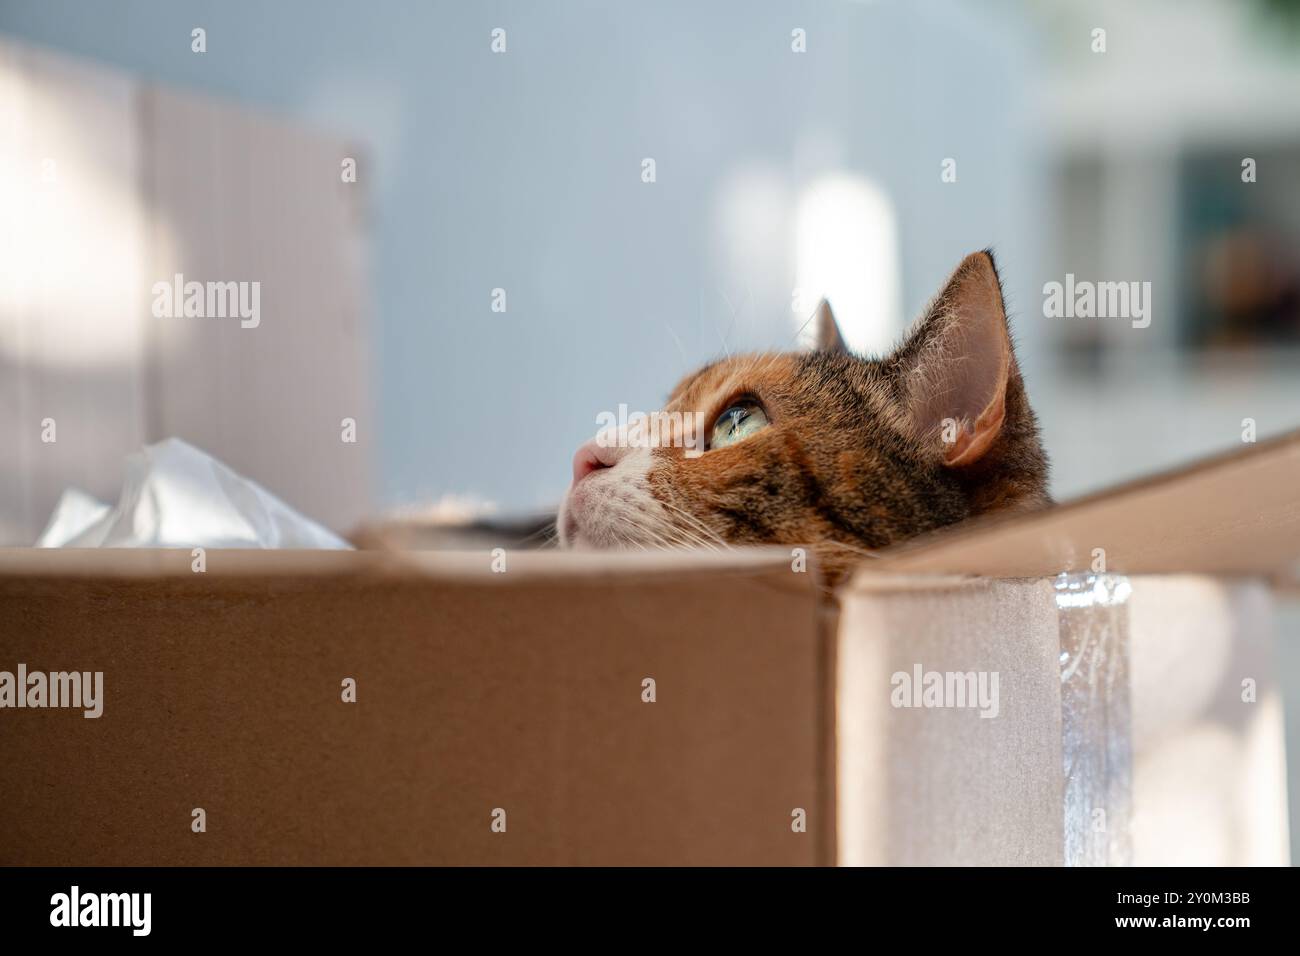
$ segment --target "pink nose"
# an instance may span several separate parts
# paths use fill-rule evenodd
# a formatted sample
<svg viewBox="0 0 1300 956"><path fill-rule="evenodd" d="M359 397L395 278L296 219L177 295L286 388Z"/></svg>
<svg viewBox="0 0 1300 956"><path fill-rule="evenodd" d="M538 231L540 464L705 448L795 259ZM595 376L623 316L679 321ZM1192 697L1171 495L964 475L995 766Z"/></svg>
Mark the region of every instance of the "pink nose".
<svg viewBox="0 0 1300 956"><path fill-rule="evenodd" d="M591 473L614 466L624 455L626 450L622 448L602 445L594 438L581 445L575 454L573 461L573 483L576 484Z"/></svg>

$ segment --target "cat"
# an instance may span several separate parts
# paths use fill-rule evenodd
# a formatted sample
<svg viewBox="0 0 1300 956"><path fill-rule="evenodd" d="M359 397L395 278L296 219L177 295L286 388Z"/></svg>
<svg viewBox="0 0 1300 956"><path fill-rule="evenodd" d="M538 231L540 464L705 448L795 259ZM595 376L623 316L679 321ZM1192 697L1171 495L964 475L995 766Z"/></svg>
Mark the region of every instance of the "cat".
<svg viewBox="0 0 1300 956"><path fill-rule="evenodd" d="M703 415L707 442L701 453L665 440L639 447L607 432L581 446L573 460L573 479L556 520L560 546L587 548L713 547L770 544L810 547L822 572L834 584L863 556L926 532L989 513L1039 508L1050 504L1047 460L1014 354L997 270L991 251L967 255L895 351L882 358L859 357L848 352L827 302L817 307L816 349L806 352L741 355L709 364L676 385L664 411Z"/></svg>

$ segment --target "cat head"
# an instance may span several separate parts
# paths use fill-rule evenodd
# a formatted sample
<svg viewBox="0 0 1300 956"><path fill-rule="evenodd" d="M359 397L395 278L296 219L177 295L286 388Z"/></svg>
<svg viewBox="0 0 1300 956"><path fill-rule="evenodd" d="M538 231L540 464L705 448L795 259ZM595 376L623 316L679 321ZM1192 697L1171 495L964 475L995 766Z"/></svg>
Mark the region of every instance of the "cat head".
<svg viewBox="0 0 1300 956"><path fill-rule="evenodd" d="M994 259L985 251L965 258L898 348L883 359L849 354L825 302L817 312L817 348L810 352L743 355L712 363L680 382L654 420L606 430L577 450L572 482L557 521L561 545L600 548L777 544L810 546L833 580L861 555L936 528L995 511L1037 507L1049 503L1046 460L1016 362Z"/></svg>

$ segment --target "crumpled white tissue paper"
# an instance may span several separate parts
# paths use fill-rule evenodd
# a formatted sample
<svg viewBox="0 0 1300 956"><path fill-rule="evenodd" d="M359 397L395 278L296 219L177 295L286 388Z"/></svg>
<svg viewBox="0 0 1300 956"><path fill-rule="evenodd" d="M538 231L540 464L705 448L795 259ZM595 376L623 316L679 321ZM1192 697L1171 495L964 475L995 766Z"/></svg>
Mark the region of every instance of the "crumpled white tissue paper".
<svg viewBox="0 0 1300 956"><path fill-rule="evenodd" d="M35 546L44 547L267 548L346 549L352 547L339 536L293 510L275 496L207 454L179 439L170 438L125 457L125 479L118 504L113 508L74 488L66 489Z"/></svg>

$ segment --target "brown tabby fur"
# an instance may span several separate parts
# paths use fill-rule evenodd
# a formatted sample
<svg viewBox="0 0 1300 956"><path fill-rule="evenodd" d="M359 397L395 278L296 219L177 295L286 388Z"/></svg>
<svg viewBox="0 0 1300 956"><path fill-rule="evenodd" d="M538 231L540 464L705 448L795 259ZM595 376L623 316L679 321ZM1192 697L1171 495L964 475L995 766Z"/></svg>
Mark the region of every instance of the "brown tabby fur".
<svg viewBox="0 0 1300 956"><path fill-rule="evenodd" d="M656 448L647 478L651 494L672 513L686 513L676 524L698 536L736 544L810 545L831 581L838 580L862 555L931 530L991 512L1038 507L1049 503L1047 461L1006 329L1000 286L992 256L986 252L967 257L899 348L886 358L865 358L834 350L740 356L713 363L685 379L671 393L665 411L703 411L709 425L740 396L755 396L766 408L771 424L741 441L691 458L679 448ZM969 425L976 414L946 409L947 396L964 375L977 375L991 360L965 354L972 336L960 327L972 296L995 306L1005 372L1004 412L985 451L972 462L947 465L939 420L948 414Z"/></svg>

